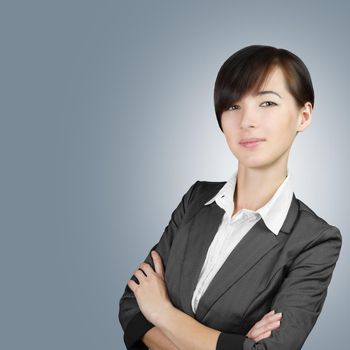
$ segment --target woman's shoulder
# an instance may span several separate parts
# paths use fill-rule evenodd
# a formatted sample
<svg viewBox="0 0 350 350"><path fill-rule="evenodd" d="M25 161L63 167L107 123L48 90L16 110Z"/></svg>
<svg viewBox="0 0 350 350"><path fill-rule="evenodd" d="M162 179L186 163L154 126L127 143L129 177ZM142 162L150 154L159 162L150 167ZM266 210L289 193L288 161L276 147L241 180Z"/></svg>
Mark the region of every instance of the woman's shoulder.
<svg viewBox="0 0 350 350"><path fill-rule="evenodd" d="M215 189L218 188L220 189L227 181L217 181L201 180L197 180L196 183L198 187L199 187L201 191L210 191Z"/></svg>
<svg viewBox="0 0 350 350"><path fill-rule="evenodd" d="M299 217L298 224L308 228L313 228L313 235L319 235L327 231L334 235L338 236L341 240L341 234L339 229L336 225L331 224L314 209L311 209L310 205L308 205L303 201L299 198L295 197L296 201L298 202L299 212Z"/></svg>
<svg viewBox="0 0 350 350"><path fill-rule="evenodd" d="M205 201L214 196L224 185L227 181L215 181L201 180L197 180L193 185L192 184L193 188L192 198L195 199L200 202Z"/></svg>

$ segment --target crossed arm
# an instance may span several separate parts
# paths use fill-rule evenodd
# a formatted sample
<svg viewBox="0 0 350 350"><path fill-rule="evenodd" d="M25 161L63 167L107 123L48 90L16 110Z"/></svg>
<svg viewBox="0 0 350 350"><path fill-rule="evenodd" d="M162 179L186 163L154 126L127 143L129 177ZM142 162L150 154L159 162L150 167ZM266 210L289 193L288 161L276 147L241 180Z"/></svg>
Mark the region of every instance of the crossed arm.
<svg viewBox="0 0 350 350"><path fill-rule="evenodd" d="M139 308L134 295L128 285L120 301L119 319L123 327L124 332L124 340L128 349L138 350L147 349L146 345L153 350L161 349L172 350L176 349L185 350L203 349L222 350L300 350L313 327L320 313L327 294L327 289L340 252L342 239L339 230L333 226L328 226L311 242L301 251L291 264L288 274L276 294L271 306L277 312L282 312L283 318L280 328L269 337L256 342L242 334L226 333L205 326L181 311L170 307L163 315L152 322L145 318ZM175 234L188 205L194 184L183 197L181 202L172 214L172 218L158 244L152 247L160 253L166 267L166 261L171 245L173 234ZM150 253L145 260L149 265L153 265Z"/></svg>
<svg viewBox="0 0 350 350"><path fill-rule="evenodd" d="M283 282L272 303L272 308L283 314L283 319L279 328L271 336L255 342L241 334L221 332L218 330L207 327L171 305L163 309L163 312L154 317L150 321L146 319L140 321L139 325L149 324L151 328L156 328L151 333L144 332L141 336L148 348L155 350L159 349L164 350L249 350L297 350L301 348L316 322L324 303L334 267L339 255L339 250L341 246L341 237L339 231L331 228L326 230L300 254L291 267L289 273ZM136 334L142 327L135 326L133 330L129 328L129 332ZM128 349L143 349L139 348L128 347Z"/></svg>
<svg viewBox="0 0 350 350"><path fill-rule="evenodd" d="M164 279L164 270L161 258L155 250L152 254L155 268L155 272L148 264L141 263L140 268L143 272L139 270L135 271L135 276L137 276L140 283L139 285L129 280L128 284L135 294L138 302L144 313L154 325L142 338L143 343L152 350L212 350L230 347L232 350L232 345L238 348L242 348L242 342L247 338L237 334L233 340L231 334L228 342L223 338L223 334L219 331L206 326L197 321L172 305L171 301L167 299L167 294ZM256 342L271 335L271 331L279 327L281 314L275 314L273 309L253 326L247 335Z"/></svg>
<svg viewBox="0 0 350 350"><path fill-rule="evenodd" d="M155 326L149 330L142 338L142 341L147 347L148 348L152 350L179 350L176 346L158 327Z"/></svg>
<svg viewBox="0 0 350 350"><path fill-rule="evenodd" d="M273 310L266 314L257 322L254 325L247 334L247 336L257 342L257 341L261 340L270 336L273 330L277 329L280 325L280 320L282 317L281 313L276 314ZM146 344L149 349L154 350L180 350L163 332L160 328L155 326L149 330L142 338L143 343Z"/></svg>
<svg viewBox="0 0 350 350"><path fill-rule="evenodd" d="M217 340L220 333L219 331L205 326L198 322L188 315L173 307L162 314L160 318L155 324L156 333L157 339L155 339L149 344L146 343L150 349L154 350L154 346L152 349L152 343L158 346L160 345L159 340L167 346L165 349L162 345L159 349L166 350L164 349L178 350L215 350L216 348Z"/></svg>

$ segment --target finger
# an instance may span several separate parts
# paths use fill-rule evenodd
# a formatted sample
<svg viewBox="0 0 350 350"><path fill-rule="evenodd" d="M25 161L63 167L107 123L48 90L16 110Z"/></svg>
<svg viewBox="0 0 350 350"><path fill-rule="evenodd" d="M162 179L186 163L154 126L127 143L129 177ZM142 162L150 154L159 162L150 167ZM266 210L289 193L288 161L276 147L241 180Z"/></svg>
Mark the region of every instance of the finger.
<svg viewBox="0 0 350 350"><path fill-rule="evenodd" d="M271 331L267 331L267 332L260 334L258 337L254 338L255 342L257 342L270 336L271 336Z"/></svg>
<svg viewBox="0 0 350 350"><path fill-rule="evenodd" d="M134 273L134 274L137 278L140 283L146 278L146 277L143 271L141 270L136 270Z"/></svg>
<svg viewBox="0 0 350 350"><path fill-rule="evenodd" d="M273 315L275 312L275 310L271 310L270 312L264 315L264 317L266 317L270 315Z"/></svg>
<svg viewBox="0 0 350 350"><path fill-rule="evenodd" d="M265 325L258 327L255 325L251 330L250 334L254 339L258 337L267 332L271 331L273 327L272 328L272 324L265 324Z"/></svg>
<svg viewBox="0 0 350 350"><path fill-rule="evenodd" d="M130 289L134 292L135 292L138 286L138 285L135 281L131 280L130 279L127 283Z"/></svg>
<svg viewBox="0 0 350 350"><path fill-rule="evenodd" d="M278 320L282 318L282 313L280 312L272 315L269 315L268 318L269 321L273 321Z"/></svg>
<svg viewBox="0 0 350 350"><path fill-rule="evenodd" d="M270 311L269 313L265 314L263 318L261 319L265 319L269 320L275 318L275 317L277 314L276 315L275 310Z"/></svg>
<svg viewBox="0 0 350 350"><path fill-rule="evenodd" d="M253 337L255 338L253 338L255 342L257 342L270 336L271 336L272 332L271 331L267 331L267 332L262 333L256 336Z"/></svg>
<svg viewBox="0 0 350 350"><path fill-rule="evenodd" d="M276 320L280 320L282 318L282 314L281 313L278 313L270 315L266 315L254 325L258 328L260 328L271 323L275 322Z"/></svg>
<svg viewBox="0 0 350 350"><path fill-rule="evenodd" d="M276 322L271 322L259 328L257 334L261 334L279 328L280 324L280 321L274 321Z"/></svg>
<svg viewBox="0 0 350 350"><path fill-rule="evenodd" d="M151 253L152 258L155 266L155 271L159 274L164 277L164 269L162 259L159 253L155 250L154 249Z"/></svg>
<svg viewBox="0 0 350 350"><path fill-rule="evenodd" d="M139 266L139 270L140 269L147 275L145 276L149 276L152 273L154 273L154 271L152 267L147 263L142 262Z"/></svg>

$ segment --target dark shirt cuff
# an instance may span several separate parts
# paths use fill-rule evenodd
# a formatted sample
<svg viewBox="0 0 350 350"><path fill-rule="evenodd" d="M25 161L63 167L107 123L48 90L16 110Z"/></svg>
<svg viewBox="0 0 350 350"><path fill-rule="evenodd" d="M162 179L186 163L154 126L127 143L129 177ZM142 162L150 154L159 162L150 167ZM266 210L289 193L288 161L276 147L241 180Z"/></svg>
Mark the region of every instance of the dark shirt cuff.
<svg viewBox="0 0 350 350"><path fill-rule="evenodd" d="M221 332L218 338L217 344L216 346L216 350L243 350L243 344L246 338L245 336L240 334L226 333Z"/></svg>
<svg viewBox="0 0 350 350"><path fill-rule="evenodd" d="M154 326L154 325L147 320L142 313L143 312L138 312L134 317L128 324L125 330L124 335L124 342L128 350L148 350L148 347L143 343L141 339L144 334Z"/></svg>

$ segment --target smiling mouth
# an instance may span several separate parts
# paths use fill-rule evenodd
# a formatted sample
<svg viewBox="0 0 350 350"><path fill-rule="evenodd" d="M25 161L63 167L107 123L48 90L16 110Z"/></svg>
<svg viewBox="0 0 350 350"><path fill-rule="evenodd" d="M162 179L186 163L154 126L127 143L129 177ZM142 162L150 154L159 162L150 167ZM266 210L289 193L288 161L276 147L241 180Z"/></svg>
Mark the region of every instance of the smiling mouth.
<svg viewBox="0 0 350 350"><path fill-rule="evenodd" d="M266 140L257 140L253 141L249 141L241 142L239 144L245 148L254 148L265 141Z"/></svg>

